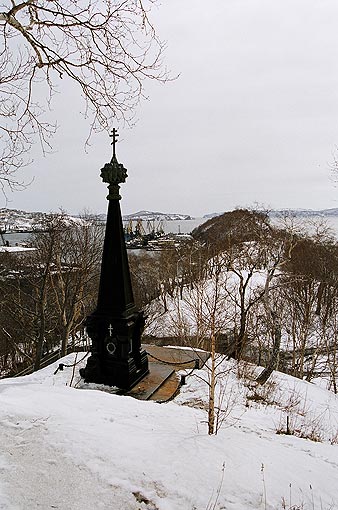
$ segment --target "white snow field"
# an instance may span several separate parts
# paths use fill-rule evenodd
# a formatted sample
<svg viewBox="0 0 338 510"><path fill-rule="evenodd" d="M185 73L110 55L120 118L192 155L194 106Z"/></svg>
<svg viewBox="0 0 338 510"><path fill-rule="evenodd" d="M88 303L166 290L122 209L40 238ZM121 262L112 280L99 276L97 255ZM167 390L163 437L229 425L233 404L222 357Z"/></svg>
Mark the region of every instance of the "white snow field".
<svg viewBox="0 0 338 510"><path fill-rule="evenodd" d="M54 375L57 363L29 376L0 380L0 510L56 509L61 510L208 510L292 509L319 510L338 509L338 399L334 394L314 385L277 373L263 388L256 388L251 379L261 369L224 360L220 365L219 394L223 397L224 421L216 436L207 435L207 386L203 380L208 374L207 368L194 372L174 401L162 404L115 395L112 390L82 383L78 375L79 363L71 388L72 368L66 368ZM285 428L287 413L290 427L295 434L322 440L317 442L292 435L277 435L276 430ZM75 357L70 354L62 361L71 364ZM245 379L237 379L239 369Z"/></svg>

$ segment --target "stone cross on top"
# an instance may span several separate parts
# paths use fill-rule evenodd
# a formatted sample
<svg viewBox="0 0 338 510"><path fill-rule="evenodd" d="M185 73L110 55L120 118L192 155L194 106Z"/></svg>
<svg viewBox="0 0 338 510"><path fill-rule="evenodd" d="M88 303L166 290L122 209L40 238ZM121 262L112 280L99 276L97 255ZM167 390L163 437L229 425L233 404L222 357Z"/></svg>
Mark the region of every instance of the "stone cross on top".
<svg viewBox="0 0 338 510"><path fill-rule="evenodd" d="M113 146L113 157L117 156L116 155L116 145L117 139L119 135L117 132L116 128L113 128L111 133L110 136L111 138L112 136L112 141L111 145Z"/></svg>

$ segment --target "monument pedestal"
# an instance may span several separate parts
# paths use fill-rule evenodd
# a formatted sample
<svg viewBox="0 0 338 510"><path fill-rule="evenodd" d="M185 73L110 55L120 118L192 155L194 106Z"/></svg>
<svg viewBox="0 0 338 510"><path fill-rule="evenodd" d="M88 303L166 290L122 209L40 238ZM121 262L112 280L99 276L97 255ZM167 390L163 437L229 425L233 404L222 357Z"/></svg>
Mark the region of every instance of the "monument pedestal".
<svg viewBox="0 0 338 510"><path fill-rule="evenodd" d="M87 331L89 336L92 340L92 353L87 362L86 368L82 370L81 375L85 380L85 382L91 382L110 385L118 387L122 389L130 389L149 373L147 353L141 347L141 339L144 321L143 314L138 311L128 318L120 319L116 319L112 318L108 319L104 316L98 316L95 312L87 318Z"/></svg>
<svg viewBox="0 0 338 510"><path fill-rule="evenodd" d="M128 390L132 388L149 373L148 362L146 351L141 351L141 363L137 366L134 359L131 357L125 360L101 360L94 355L89 358L85 369L82 369L81 376L84 378L85 382L92 382L98 384L103 384L111 386L115 386L119 388Z"/></svg>

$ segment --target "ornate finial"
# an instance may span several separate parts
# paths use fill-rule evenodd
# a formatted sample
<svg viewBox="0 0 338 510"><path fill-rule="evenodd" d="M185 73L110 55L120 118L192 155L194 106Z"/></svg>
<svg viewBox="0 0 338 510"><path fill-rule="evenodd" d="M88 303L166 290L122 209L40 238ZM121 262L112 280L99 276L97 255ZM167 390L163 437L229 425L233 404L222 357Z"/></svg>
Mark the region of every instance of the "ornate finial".
<svg viewBox="0 0 338 510"><path fill-rule="evenodd" d="M110 135L112 141L111 145L113 146L113 155L110 163L106 163L101 170L101 177L103 181L109 184L109 194L107 197L108 200L120 199L121 197L119 194L119 184L125 182L127 175L127 171L123 164L118 163L116 156L116 152L115 148L117 140L118 135L117 131L114 127Z"/></svg>
<svg viewBox="0 0 338 510"><path fill-rule="evenodd" d="M119 135L117 132L117 131L114 127L111 132L110 137L112 137L112 141L111 145L113 146L113 157L116 157L116 145L117 139Z"/></svg>

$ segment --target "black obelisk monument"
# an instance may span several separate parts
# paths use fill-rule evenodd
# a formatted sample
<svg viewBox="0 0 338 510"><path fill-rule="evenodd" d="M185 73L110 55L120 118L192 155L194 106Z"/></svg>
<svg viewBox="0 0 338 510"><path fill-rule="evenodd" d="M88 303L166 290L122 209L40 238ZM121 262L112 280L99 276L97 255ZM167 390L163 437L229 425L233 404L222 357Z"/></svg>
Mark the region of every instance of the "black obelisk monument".
<svg viewBox="0 0 338 510"><path fill-rule="evenodd" d="M103 251L97 307L95 311L87 317L86 326L87 332L92 342L91 355L88 359L86 367L80 370L81 376L88 382L100 383L125 389L130 389L148 373L148 359L145 351L141 349L141 337L144 326L144 313L137 310L134 302L120 207L119 184L125 182L127 175L127 171L122 164L118 163L116 156L116 143L118 135L114 127L112 135L113 155L110 163L106 163L101 170L102 181L108 183L109 193L107 197L109 202Z"/></svg>

